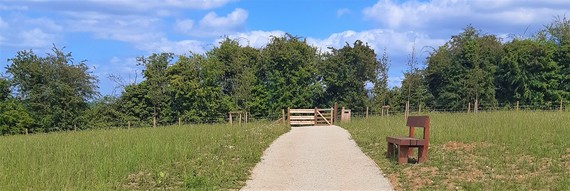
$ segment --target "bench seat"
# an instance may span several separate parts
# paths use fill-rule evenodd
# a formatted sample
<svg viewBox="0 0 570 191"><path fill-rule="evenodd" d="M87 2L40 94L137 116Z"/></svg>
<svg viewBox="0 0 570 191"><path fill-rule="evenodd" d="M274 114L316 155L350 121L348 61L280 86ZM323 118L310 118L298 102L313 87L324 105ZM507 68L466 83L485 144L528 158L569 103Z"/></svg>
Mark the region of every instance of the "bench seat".
<svg viewBox="0 0 570 191"><path fill-rule="evenodd" d="M429 142L428 141L424 139L420 139L407 137L386 137L386 141L390 143L392 143L398 145L416 146L425 145Z"/></svg>

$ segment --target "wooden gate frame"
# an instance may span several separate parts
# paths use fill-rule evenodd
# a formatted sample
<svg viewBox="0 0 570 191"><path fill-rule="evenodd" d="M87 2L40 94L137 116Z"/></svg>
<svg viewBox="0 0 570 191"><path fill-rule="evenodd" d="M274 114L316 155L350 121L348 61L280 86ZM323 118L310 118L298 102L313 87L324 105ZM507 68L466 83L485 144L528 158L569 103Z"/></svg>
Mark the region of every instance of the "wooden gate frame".
<svg viewBox="0 0 570 191"><path fill-rule="evenodd" d="M332 125L334 116L334 109L332 108L323 109L319 109L315 107L314 109L295 109L287 108L287 124L292 125L290 126L297 125L308 125L312 126L327 125Z"/></svg>

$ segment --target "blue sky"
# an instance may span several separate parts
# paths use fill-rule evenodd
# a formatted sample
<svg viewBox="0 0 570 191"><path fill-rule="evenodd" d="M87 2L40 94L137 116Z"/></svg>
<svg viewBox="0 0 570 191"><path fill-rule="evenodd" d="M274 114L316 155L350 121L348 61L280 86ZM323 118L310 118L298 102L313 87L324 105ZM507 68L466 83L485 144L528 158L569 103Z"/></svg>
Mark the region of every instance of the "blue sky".
<svg viewBox="0 0 570 191"><path fill-rule="evenodd" d="M7 59L15 56L17 51L33 49L36 54L43 55L54 45L71 52L76 60L86 60L100 80L100 90L102 94L120 94L116 83L108 79L109 75L121 76L125 82L141 81L141 68L136 66L136 57L161 52L173 52L180 55L190 52L202 53L212 48L225 36L239 40L241 44L262 48L270 37L288 33L306 38L310 44L323 50L327 47L341 47L347 42L351 43L358 39L367 42L380 55L385 47L391 60L390 74L390 85L395 86L399 85L407 58L414 45L421 62L427 55L426 50L443 44L470 24L486 33L495 34L505 39L513 35L528 36L541 29L556 17L570 14L570 1L564 0L372 0L158 0L0 0L0 71L4 73Z"/></svg>

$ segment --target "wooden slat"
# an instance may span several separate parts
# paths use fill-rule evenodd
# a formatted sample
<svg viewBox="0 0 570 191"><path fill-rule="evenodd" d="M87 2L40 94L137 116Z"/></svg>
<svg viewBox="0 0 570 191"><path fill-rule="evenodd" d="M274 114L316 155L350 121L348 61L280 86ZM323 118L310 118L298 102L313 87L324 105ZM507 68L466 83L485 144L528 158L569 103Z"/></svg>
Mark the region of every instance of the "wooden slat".
<svg viewBox="0 0 570 191"><path fill-rule="evenodd" d="M312 116L291 116L291 120L314 120L314 116L310 115Z"/></svg>
<svg viewBox="0 0 570 191"><path fill-rule="evenodd" d="M311 113L311 114L315 112L315 110L313 109L290 109L290 113L292 114L301 113Z"/></svg>
<svg viewBox="0 0 570 191"><path fill-rule="evenodd" d="M407 125L405 126L412 127L418 127L429 128L429 125L430 121L429 116L409 116L407 119Z"/></svg>
<svg viewBox="0 0 570 191"><path fill-rule="evenodd" d="M293 125L314 125L314 121L291 121L290 124Z"/></svg>

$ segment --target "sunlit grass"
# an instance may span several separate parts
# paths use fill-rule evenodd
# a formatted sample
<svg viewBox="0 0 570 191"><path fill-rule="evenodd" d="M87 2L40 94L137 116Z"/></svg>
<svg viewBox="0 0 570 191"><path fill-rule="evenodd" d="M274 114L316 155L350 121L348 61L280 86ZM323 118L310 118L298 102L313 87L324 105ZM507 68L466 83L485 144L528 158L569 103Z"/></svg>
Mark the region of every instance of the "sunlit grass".
<svg viewBox="0 0 570 191"><path fill-rule="evenodd" d="M385 136L406 136L408 130L405 125L403 116L378 117L354 120L350 123L340 124L350 132L355 140L365 153L375 160L379 166L399 189L421 189L432 190L436 189L499 190L566 190L570 188L570 113L566 112L490 112L474 114L461 113L453 114L434 113L430 114L431 122L429 161L421 164L396 165L396 161L385 158L386 146ZM422 132L416 131L417 137Z"/></svg>
<svg viewBox="0 0 570 191"><path fill-rule="evenodd" d="M237 189L243 186L249 175L249 171L260 159L262 152L280 135L286 132L289 128L263 123L256 123L238 127L230 127L226 125L200 125L151 128L103 130L0 137L0 190L123 190L127 189L150 190L163 188L170 189L205 189L209 190L230 189Z"/></svg>

